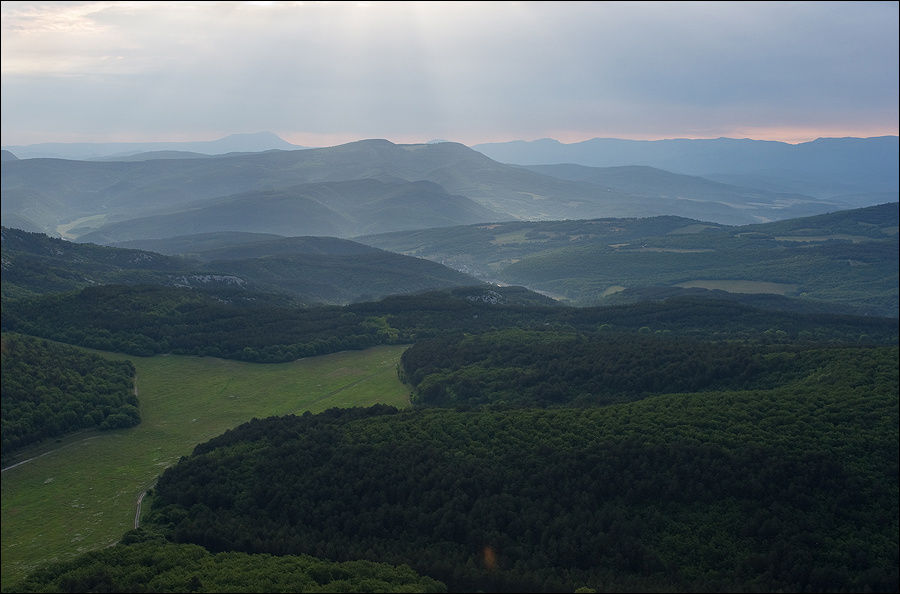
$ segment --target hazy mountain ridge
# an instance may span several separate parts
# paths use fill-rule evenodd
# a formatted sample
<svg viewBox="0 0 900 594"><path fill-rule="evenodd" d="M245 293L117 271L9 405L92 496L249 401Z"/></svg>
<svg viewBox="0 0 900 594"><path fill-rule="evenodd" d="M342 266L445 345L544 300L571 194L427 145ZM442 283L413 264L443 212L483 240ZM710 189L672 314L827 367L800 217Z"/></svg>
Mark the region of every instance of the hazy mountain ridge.
<svg viewBox="0 0 900 594"><path fill-rule="evenodd" d="M305 303L346 303L397 294L479 284L474 278L430 261L393 253L346 240L331 238L295 238L242 242L234 237L230 246L224 238L219 240L216 247L183 257L146 251L76 243L14 229L2 228L2 290L4 298L20 298L42 293L71 291L90 286L110 284L145 284L190 287L217 290L261 291L288 295ZM181 238L182 243L191 243L190 238Z"/></svg>
<svg viewBox="0 0 900 594"><path fill-rule="evenodd" d="M132 239L229 230L274 233L282 235L330 235L349 236L401 228L409 229L514 219L535 220L583 219L601 217L642 217L666 214L738 224L826 212L842 206L812 198L747 191L738 198L690 194L673 196L642 169L625 191L599 184L556 177L497 162L460 144L396 145L385 140L367 140L329 148L217 156L205 158L154 159L135 162L93 162L29 158L5 163L2 171L3 217L27 229L74 238L116 223L115 234L90 236L91 241L123 241ZM306 227L285 229L286 217L273 213L271 223L266 223L266 208L244 195L249 211L226 212L221 206L235 207L238 194L256 192L259 202L310 184L372 185L364 192L381 193L376 184L409 184L406 198L369 206L364 200L348 201L339 192L315 191L305 213L294 203L294 216L306 220ZM214 198L219 213L196 211ZM149 216L175 218L127 222ZM693 188L710 186L714 183L694 181ZM162 225L165 235L147 228ZM390 228L374 226L377 221L391 224ZM169 229L176 219L182 227ZM255 218L256 226L246 226Z"/></svg>
<svg viewBox="0 0 900 594"><path fill-rule="evenodd" d="M506 218L462 196L449 194L436 184L430 182L382 181L375 179L357 179L345 181L310 183L277 190L252 191L193 203L188 209L109 224L96 231L79 236L79 241L110 243L135 239L152 239L178 235L226 231L276 234L285 236L308 235L347 237L370 232L448 226L502 218Z"/></svg>
<svg viewBox="0 0 900 594"><path fill-rule="evenodd" d="M794 201L810 202L809 196L748 188L723 183L696 176L678 174L652 167L635 165L611 167L591 167L573 164L560 164L558 165L544 165L522 166L527 169L560 178L586 182L617 190L641 195L652 194L665 197L702 200L746 205L752 203L768 203L788 206Z"/></svg>
<svg viewBox="0 0 900 594"><path fill-rule="evenodd" d="M259 132L244 134L232 134L216 140L208 141L136 142L81 142L65 143L55 142L3 147L16 153L19 158L56 158L77 160L127 158L138 154L159 151L179 151L199 153L205 155L218 155L235 152L257 152L275 149L290 150L306 148L287 142L272 132Z"/></svg>
<svg viewBox="0 0 900 594"><path fill-rule="evenodd" d="M162 159L179 159L208 158L212 156L207 154L195 152L179 150L158 150L154 151L142 152L131 155L116 157L98 157L90 160L99 161L125 161L129 162ZM237 154L242 154L248 152L256 152L254 151L238 151Z"/></svg>
<svg viewBox="0 0 900 594"><path fill-rule="evenodd" d="M161 240L135 240L111 244L112 247L151 251L167 255L192 254L213 249L236 246L246 243L254 243L285 238L275 234L262 234L242 232L215 232L210 233L171 237Z"/></svg>
<svg viewBox="0 0 900 594"><path fill-rule="evenodd" d="M897 165L900 154L900 144L896 135L870 138L824 138L794 145L782 142L729 138L707 139L674 139L649 141L600 138L565 145L553 139L477 144L473 148L501 162L528 165L568 163L597 167L644 165L684 174L708 177L731 176L730 182L758 188L754 180L768 180L768 188L827 197L857 192L896 192L900 187L900 176Z"/></svg>
<svg viewBox="0 0 900 594"><path fill-rule="evenodd" d="M304 184L323 182L353 182L376 178L387 185L427 181L428 172L440 164L431 158L406 158L409 152L384 141L371 141L327 149L296 151L280 151L199 159L171 159L134 162L91 162L37 159L22 160L3 167L3 193L27 195L27 199L4 201L3 216L19 216L28 208L38 213L28 217L31 227L54 235L59 225L93 217L86 229L100 227L103 223L195 207L198 201L235 195L242 192L282 190ZM512 218L506 214L469 202L463 209L487 220ZM464 221L455 219L445 204L448 198L442 198L428 208L450 218L445 224L457 224ZM421 184L412 187L424 196L434 192L443 197L440 188ZM329 235L333 229L323 228L313 233L294 231L287 235L308 234ZM361 212L353 216L367 219L372 213ZM429 153L441 145L428 145ZM468 201L462 197L452 199L459 203ZM395 147L388 154L383 147ZM425 218L427 212L413 213ZM54 205L43 209L38 206L42 204ZM401 210L409 207L409 203L400 205ZM463 151L478 154L459 145Z"/></svg>

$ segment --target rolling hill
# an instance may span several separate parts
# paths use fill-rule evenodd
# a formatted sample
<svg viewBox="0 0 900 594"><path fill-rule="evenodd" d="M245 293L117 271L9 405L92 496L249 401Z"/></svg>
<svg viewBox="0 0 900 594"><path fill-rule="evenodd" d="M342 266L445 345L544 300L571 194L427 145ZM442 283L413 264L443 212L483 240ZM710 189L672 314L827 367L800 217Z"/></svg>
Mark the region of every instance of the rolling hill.
<svg viewBox="0 0 900 594"><path fill-rule="evenodd" d="M702 177L678 174L647 166L591 167L571 164L526 166L526 169L558 178L591 183L615 191L624 192L640 196L655 196L674 200L699 202L706 211L705 220L717 220L736 208L755 210L763 205L767 208L779 211L779 219L801 216L809 211L810 197L794 193L777 192L737 186L714 181Z"/></svg>
<svg viewBox="0 0 900 594"><path fill-rule="evenodd" d="M462 196L449 194L432 182L380 181L373 178L348 181L312 183L275 190L252 191L194 203L189 208L171 213L144 217L106 225L100 229L80 236L79 241L107 243L139 239L152 239L191 234L228 231L276 234L286 236L311 235L346 237L374 232L448 226L506 218Z"/></svg>
<svg viewBox="0 0 900 594"><path fill-rule="evenodd" d="M108 242L159 236L159 226L178 225L166 235L232 230L297 235L361 234L387 231L383 224L406 229L509 220L546 220L675 215L735 225L825 212L836 209L835 202L797 196L790 197L790 208L786 210L783 198L758 191L757 198L737 204L701 196L670 196L644 184L642 193L620 190L587 181L566 179L503 164L458 143L399 145L383 140L366 140L328 148L225 155L202 158L171 158L136 161L95 162L52 159L23 159L5 162L0 177L3 195L2 218L22 228L75 239L97 231L109 232ZM281 221L278 211L310 219L304 229L278 230L266 226ZM368 204L360 193L380 198L381 204ZM314 188L309 184L334 184Z"/></svg>
<svg viewBox="0 0 900 594"><path fill-rule="evenodd" d="M214 249L204 251L195 247L192 256L164 255L150 251L74 243L40 234L2 228L2 293L5 298L18 298L45 293L71 291L91 286L112 284L182 286L218 291L262 292L286 295L307 304L321 303L342 304L391 295L478 284L474 278L431 261L393 253L346 240L331 238L300 237L246 242L246 236L228 239L218 236ZM209 245L210 239L203 235L194 245ZM191 244L190 238L179 238L180 245Z"/></svg>
<svg viewBox="0 0 900 594"><path fill-rule="evenodd" d="M655 286L711 289L739 293L771 293L848 306L868 314L897 316L898 282L898 203L756 225L732 227L673 217L655 217L644 219L599 219L583 221L513 222L360 237L362 243L434 260L492 282L522 285L580 305L599 304L624 289Z"/></svg>

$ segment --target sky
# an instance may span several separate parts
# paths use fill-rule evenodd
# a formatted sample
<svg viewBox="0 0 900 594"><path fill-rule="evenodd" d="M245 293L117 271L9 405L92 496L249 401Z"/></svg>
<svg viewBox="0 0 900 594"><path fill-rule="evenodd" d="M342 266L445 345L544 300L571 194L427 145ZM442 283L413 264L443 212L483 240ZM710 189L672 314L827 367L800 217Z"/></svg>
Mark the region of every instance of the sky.
<svg viewBox="0 0 900 594"><path fill-rule="evenodd" d="M31 2L2 1L1 144L5 146L52 142L129 142L214 140L230 134L269 131L302 146L329 146L371 137L412 144L441 138L467 144L552 138L569 143L597 137L642 139L734 137L799 142L825 137L898 135L898 2L189 2Z"/></svg>

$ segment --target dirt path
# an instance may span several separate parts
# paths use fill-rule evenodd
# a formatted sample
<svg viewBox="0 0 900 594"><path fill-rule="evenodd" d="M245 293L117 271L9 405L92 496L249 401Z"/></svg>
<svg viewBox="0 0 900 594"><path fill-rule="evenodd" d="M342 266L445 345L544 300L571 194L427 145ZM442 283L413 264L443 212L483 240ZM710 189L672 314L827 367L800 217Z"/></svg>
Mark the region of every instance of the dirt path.
<svg viewBox="0 0 900 594"><path fill-rule="evenodd" d="M141 508L143 499L148 491L143 491L139 496L137 500L136 508L136 512L133 524L134 529L138 529L140 522Z"/></svg>
<svg viewBox="0 0 900 594"><path fill-rule="evenodd" d="M136 511L133 524L134 529L139 528L141 515L142 506L143 498L147 495L148 491L154 487L155 487L155 480L153 484L148 489L143 491L138 497L136 503Z"/></svg>
<svg viewBox="0 0 900 594"><path fill-rule="evenodd" d="M100 437L99 435L94 435L80 440L65 444L61 446L24 460L1 469L0 472L6 472L6 471L17 467L44 456L55 453L62 449L93 439Z"/></svg>

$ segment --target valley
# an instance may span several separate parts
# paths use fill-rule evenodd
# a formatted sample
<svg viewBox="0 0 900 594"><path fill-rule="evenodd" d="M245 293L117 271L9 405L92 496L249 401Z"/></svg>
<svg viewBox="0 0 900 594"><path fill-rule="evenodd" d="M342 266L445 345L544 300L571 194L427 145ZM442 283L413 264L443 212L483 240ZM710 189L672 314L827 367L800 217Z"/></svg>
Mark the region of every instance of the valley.
<svg viewBox="0 0 900 594"><path fill-rule="evenodd" d="M78 554L114 544L133 525L137 497L154 483L160 472L191 452L194 446L254 417L319 412L331 407L367 406L380 403L401 407L408 406L408 390L397 380L396 365L404 346L387 346L274 365L251 364L219 359L177 356L129 357L136 367L142 423L133 429L83 435L66 444L47 443L24 451L8 464L30 458L31 462L3 470L2 495L2 570L4 590L44 563L74 558ZM104 352L102 356L120 361L126 357Z"/></svg>
<svg viewBox="0 0 900 594"><path fill-rule="evenodd" d="M0 592L245 593L898 593L900 582L900 2L137 2L20 0L1 3L0 288Z"/></svg>
<svg viewBox="0 0 900 594"><path fill-rule="evenodd" d="M2 591L194 591L895 591L897 582L898 300L898 193L879 164L844 163L845 184L825 194L796 150L794 175L769 176L737 166L745 142L707 155L720 168L702 169L702 152L662 153L668 160L604 164L500 162L459 143L400 144L375 139L322 148L212 154L163 147L85 160L4 157L2 252L3 410ZM761 163L785 147L751 145ZM871 139L853 146L890 152L890 141ZM853 142L826 146L838 156Z"/></svg>

